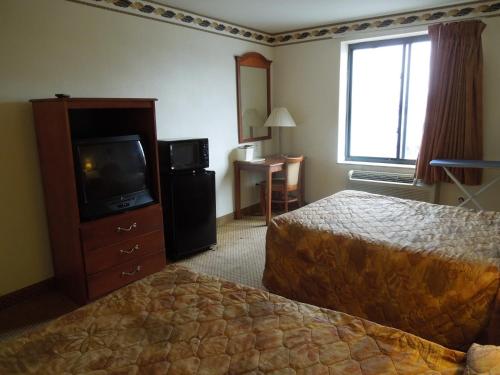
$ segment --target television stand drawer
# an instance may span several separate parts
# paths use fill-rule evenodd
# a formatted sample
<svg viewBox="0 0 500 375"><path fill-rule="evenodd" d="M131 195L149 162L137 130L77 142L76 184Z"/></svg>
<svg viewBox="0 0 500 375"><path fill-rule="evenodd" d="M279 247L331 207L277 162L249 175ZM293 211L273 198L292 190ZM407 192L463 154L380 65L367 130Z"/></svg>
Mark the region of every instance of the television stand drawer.
<svg viewBox="0 0 500 375"><path fill-rule="evenodd" d="M163 231L156 231L143 235L137 236L131 239L105 247L91 250L84 252L86 271L87 274L92 274L120 264L129 261L152 254L165 249Z"/></svg>
<svg viewBox="0 0 500 375"><path fill-rule="evenodd" d="M80 231L83 250L86 252L90 250L99 248L125 241L140 235L159 230L163 230L162 215L161 207L158 203L148 206L123 213L114 215L88 222L85 222L80 225Z"/></svg>
<svg viewBox="0 0 500 375"><path fill-rule="evenodd" d="M159 271L166 266L165 251L163 250L154 254L130 261L103 271L92 275L88 276L88 291L89 299L93 300L125 285L138 280L148 275Z"/></svg>

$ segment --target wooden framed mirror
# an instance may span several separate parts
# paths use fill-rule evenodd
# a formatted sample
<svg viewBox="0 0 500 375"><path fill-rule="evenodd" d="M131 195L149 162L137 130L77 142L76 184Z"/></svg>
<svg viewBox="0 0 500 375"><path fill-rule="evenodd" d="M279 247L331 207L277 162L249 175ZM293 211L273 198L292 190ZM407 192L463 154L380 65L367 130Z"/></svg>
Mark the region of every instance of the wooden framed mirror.
<svg viewBox="0 0 500 375"><path fill-rule="evenodd" d="M272 61L268 60L261 54L255 52L251 52L240 56L236 56L237 99L238 119L238 133L239 143L263 140L271 138L271 128L264 127L264 124L271 111L270 94L270 68Z"/></svg>

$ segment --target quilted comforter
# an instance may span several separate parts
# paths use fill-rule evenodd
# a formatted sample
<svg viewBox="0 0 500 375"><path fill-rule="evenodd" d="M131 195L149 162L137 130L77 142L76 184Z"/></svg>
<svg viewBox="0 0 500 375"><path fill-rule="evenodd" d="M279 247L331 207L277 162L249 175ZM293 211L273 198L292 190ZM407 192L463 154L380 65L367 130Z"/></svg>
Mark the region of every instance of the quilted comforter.
<svg viewBox="0 0 500 375"><path fill-rule="evenodd" d="M7 374L138 374L321 374L462 374L466 368L465 353L449 349L407 333L345 314L292 301L265 291L232 283L219 278L195 273L185 268L172 265L160 272L119 290L93 303L68 314L35 331L8 342L0 342L0 374ZM493 369L499 357L498 347L475 347L471 375Z"/></svg>
<svg viewBox="0 0 500 375"><path fill-rule="evenodd" d="M268 229L266 243L266 262L263 283L272 292L300 301L341 311L404 330L451 348L464 349L479 338L498 345L500 341L500 213L475 211L353 191L343 191L290 213L274 218Z"/></svg>

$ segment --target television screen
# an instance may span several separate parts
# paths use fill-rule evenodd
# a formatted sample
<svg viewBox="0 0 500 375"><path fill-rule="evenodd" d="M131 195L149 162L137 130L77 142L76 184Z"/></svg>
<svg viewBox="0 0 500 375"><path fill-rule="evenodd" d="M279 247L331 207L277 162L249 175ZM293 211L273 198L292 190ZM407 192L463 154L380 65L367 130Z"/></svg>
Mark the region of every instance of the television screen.
<svg viewBox="0 0 500 375"><path fill-rule="evenodd" d="M122 137L113 137L81 140L76 142L77 160L80 177L80 190L83 216L100 216L110 211L112 212L132 207L144 202L140 201L136 202L136 197L147 191L147 171L146 158L140 141L139 136L124 136Z"/></svg>

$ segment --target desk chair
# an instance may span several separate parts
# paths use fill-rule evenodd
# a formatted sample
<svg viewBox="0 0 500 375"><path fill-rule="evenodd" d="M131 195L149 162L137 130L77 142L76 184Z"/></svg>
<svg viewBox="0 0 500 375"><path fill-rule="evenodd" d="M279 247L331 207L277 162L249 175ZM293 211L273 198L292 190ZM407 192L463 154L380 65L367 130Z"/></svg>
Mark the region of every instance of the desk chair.
<svg viewBox="0 0 500 375"><path fill-rule="evenodd" d="M285 212L288 212L289 204L296 202L299 207L302 206L301 181L301 168L304 158L303 156L299 156L295 157L285 157L284 172L272 180L272 198L271 203L278 203L283 205ZM260 182L260 206L262 214L265 216L266 212L266 195L267 185L265 181Z"/></svg>

